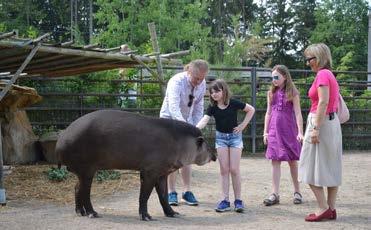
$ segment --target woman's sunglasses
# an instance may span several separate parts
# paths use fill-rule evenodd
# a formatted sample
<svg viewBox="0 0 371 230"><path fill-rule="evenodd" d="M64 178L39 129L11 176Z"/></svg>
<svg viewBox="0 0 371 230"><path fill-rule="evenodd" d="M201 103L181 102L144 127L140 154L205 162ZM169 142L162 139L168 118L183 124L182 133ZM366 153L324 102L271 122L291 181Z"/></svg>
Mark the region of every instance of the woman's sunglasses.
<svg viewBox="0 0 371 230"><path fill-rule="evenodd" d="M305 58L306 63L307 62L310 62L312 60L316 58L317 57L308 57L310 58Z"/></svg>

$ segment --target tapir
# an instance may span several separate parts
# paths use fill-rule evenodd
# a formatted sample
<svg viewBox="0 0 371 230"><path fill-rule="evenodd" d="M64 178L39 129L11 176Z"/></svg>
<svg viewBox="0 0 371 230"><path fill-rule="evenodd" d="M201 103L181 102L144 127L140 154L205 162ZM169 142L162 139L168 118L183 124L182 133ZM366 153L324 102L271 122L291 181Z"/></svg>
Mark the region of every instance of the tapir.
<svg viewBox="0 0 371 230"><path fill-rule="evenodd" d="M140 172L139 216L143 220L152 220L147 208L147 203L154 186L158 195L164 214L170 218L178 215L168 203L167 186L167 178L168 174L186 165L194 164L203 165L216 159L216 155L209 148L199 129L185 122L169 119L150 117L118 110L100 110L85 115L72 122L60 135L57 141L55 150L59 161L58 166L66 165L68 170L77 175L78 181L75 187L75 210L78 215L93 217L98 217L98 213L93 208L90 198L91 187L93 178L97 170L117 169L136 170Z"/></svg>

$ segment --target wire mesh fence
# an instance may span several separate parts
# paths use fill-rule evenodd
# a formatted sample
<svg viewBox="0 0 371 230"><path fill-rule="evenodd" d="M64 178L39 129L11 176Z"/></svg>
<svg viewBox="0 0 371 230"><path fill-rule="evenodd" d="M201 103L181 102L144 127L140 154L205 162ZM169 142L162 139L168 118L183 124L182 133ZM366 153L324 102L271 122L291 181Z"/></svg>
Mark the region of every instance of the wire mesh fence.
<svg viewBox="0 0 371 230"><path fill-rule="evenodd" d="M30 121L36 134L40 135L45 132L63 129L73 121L85 114L100 109L116 109L135 112L150 116L158 116L162 101L160 91L159 82L153 79L146 70L139 68L130 70L110 71L108 75L99 73L92 76L85 76L55 79L51 78L21 78L18 84L36 88L38 92L43 98L42 102L26 109ZM225 78L235 98L252 105L257 109L254 117L243 134L246 152L264 151L265 147L262 138L267 101L266 94L271 84L270 69L248 67L244 68L211 68L207 80L207 84L218 78ZM367 72L354 72L336 72L337 78L341 88L341 92L350 110L351 116L350 120L342 126L344 148L355 150L371 149L371 91L366 88L371 87L371 83L361 79L367 79ZM306 70L290 70L293 79L300 92L300 96L304 125L311 105L307 93L314 78L314 73ZM208 140L213 144L215 129L213 119L203 131ZM183 71L181 67L164 67L165 79L168 79L177 72ZM208 95L205 95L205 108L209 101ZM239 120L243 119L244 114L239 113Z"/></svg>

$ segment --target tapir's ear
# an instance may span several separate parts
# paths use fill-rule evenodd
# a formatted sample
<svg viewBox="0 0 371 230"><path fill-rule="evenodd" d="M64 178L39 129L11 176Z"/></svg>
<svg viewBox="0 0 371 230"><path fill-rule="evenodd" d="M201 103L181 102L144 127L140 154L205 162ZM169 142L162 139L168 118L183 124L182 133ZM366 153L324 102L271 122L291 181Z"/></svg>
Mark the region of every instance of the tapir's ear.
<svg viewBox="0 0 371 230"><path fill-rule="evenodd" d="M204 138L202 136L198 136L200 137L197 137L197 143L196 141L197 145L198 148L201 147L204 142Z"/></svg>

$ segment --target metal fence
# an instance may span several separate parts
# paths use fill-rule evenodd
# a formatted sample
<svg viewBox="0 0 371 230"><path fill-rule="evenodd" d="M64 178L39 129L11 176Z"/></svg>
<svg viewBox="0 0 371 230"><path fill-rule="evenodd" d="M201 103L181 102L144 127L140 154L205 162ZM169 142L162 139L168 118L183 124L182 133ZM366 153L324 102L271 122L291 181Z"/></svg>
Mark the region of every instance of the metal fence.
<svg viewBox="0 0 371 230"><path fill-rule="evenodd" d="M23 78L19 80L18 84L34 87L43 98L42 102L26 109L32 126L36 134L40 135L45 132L63 129L80 116L99 109L118 109L135 112L151 116L158 116L162 101L159 83L150 77L146 70L138 68L138 69L125 72L114 71L109 78L101 75L94 77L80 77L59 79L47 78ZM207 78L208 83L217 78L224 78L229 85L235 98L253 105L256 109L256 114L243 134L245 146L245 151L254 153L265 149L262 138L266 105L266 93L271 83L270 69L250 67L244 68L212 68ZM367 87L371 86L371 82L358 79L367 79L367 72L356 72L337 72L337 78L340 84L341 92L350 109L351 119L342 126L344 149L371 149L371 91L367 91ZM290 70L293 80L300 91L302 112L305 124L310 105L307 93L315 74L307 70ZM213 120L204 131L205 135L213 143L215 129ZM182 71L182 67L165 67L164 72L167 79L177 72ZM205 99L205 108L209 100L206 94ZM116 74L118 78L111 78ZM242 114L239 120L243 119Z"/></svg>

